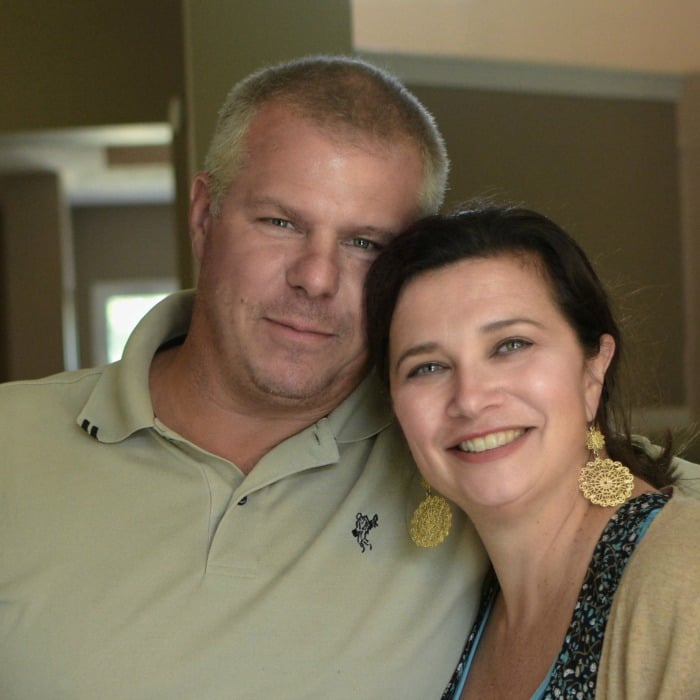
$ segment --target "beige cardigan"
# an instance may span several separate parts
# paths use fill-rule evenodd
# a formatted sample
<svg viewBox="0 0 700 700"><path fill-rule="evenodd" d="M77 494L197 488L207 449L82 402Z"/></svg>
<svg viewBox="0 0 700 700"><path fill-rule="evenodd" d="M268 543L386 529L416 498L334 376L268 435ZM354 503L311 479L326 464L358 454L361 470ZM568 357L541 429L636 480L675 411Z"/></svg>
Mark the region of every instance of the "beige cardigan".
<svg viewBox="0 0 700 700"><path fill-rule="evenodd" d="M652 523L628 563L615 596L606 628L595 700L700 700L700 502L674 490L674 495Z"/></svg>

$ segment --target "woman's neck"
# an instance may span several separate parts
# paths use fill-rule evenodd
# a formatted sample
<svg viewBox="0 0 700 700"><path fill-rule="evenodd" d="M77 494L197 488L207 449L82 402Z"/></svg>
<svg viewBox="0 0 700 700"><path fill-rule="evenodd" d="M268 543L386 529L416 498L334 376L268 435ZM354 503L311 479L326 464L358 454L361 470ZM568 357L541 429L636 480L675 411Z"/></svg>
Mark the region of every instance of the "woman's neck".
<svg viewBox="0 0 700 700"><path fill-rule="evenodd" d="M471 507L466 509L482 540L499 582L508 617L513 623L526 620L547 607L548 601L561 599L563 592L572 590L577 595L595 548L605 527L620 507L606 508L594 505L585 499L575 484L571 486L563 485L556 494L550 491L535 502L512 504L499 507ZM636 477L632 497L656 490L649 484Z"/></svg>
<svg viewBox="0 0 700 700"><path fill-rule="evenodd" d="M529 698L545 679L564 642L588 567L599 539L608 522L619 508L604 508L592 505L574 488L569 492L549 493L538 502L493 508L470 508L469 513L483 541L499 581L500 588L470 670L462 698L485 700L505 700ZM648 484L636 479L632 497L655 490Z"/></svg>
<svg viewBox="0 0 700 700"><path fill-rule="evenodd" d="M598 540L615 509L603 509L587 502L576 489L554 496L550 494L541 502L484 509L471 509L469 513L483 542L499 581L509 627L527 626L530 619L536 618L554 602L566 597L572 589L577 594Z"/></svg>

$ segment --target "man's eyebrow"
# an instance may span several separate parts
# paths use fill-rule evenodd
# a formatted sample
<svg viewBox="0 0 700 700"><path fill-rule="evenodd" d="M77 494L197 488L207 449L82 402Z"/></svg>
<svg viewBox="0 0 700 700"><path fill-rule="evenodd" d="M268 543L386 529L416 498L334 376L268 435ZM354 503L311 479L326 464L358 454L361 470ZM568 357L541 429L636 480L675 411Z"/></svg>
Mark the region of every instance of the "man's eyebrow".
<svg viewBox="0 0 700 700"><path fill-rule="evenodd" d="M272 207L276 209L280 212L291 217L298 215L298 212L294 209L274 198L270 197L257 197L250 200L253 207Z"/></svg>
<svg viewBox="0 0 700 700"><path fill-rule="evenodd" d="M262 196L253 198L250 201L253 208L267 209L271 211L261 213L271 216L277 215L277 218L282 218L287 219L303 227L307 225L307 220L303 213L298 209L292 206L286 204L273 197Z"/></svg>

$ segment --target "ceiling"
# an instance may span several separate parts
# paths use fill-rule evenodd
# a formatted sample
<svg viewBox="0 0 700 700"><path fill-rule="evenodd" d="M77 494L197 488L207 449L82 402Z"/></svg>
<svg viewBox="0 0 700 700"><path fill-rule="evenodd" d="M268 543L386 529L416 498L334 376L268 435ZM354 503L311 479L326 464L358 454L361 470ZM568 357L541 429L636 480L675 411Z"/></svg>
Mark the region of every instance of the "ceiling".
<svg viewBox="0 0 700 700"><path fill-rule="evenodd" d="M124 125L31 132L0 133L0 173L50 170L59 173L70 206L172 202L174 198L174 179L170 153L172 130L168 123L156 124Z"/></svg>

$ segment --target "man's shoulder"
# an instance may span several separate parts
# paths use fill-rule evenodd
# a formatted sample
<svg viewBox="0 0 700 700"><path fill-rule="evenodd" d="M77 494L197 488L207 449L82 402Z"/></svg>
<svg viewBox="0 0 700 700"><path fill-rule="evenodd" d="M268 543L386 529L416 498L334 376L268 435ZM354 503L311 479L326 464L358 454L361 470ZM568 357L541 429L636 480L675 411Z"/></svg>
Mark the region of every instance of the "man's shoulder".
<svg viewBox="0 0 700 700"><path fill-rule="evenodd" d="M75 370L65 371L38 378L23 379L0 383L0 395L4 398L33 392L50 391L57 388L62 389L69 386L79 386L90 382L94 383L104 370L106 366L100 366Z"/></svg>
<svg viewBox="0 0 700 700"><path fill-rule="evenodd" d="M677 478L676 483L683 493L694 498L700 499L700 464L695 463L681 458L674 458L675 473Z"/></svg>
<svg viewBox="0 0 700 700"><path fill-rule="evenodd" d="M674 456L673 461L674 474L676 486L685 494L700 499L700 464L689 461L678 456ZM650 455L655 456L659 455L662 451L662 447L656 444L652 443L648 437L641 435L633 435L632 439L636 447L646 452Z"/></svg>
<svg viewBox="0 0 700 700"><path fill-rule="evenodd" d="M3 413L3 424L8 425L12 420L12 416L16 416L19 421L25 420L36 413L41 413L47 410L54 410L60 406L74 408L76 415L87 398L104 370L102 367L63 372L36 379L19 380L0 384L0 406Z"/></svg>

